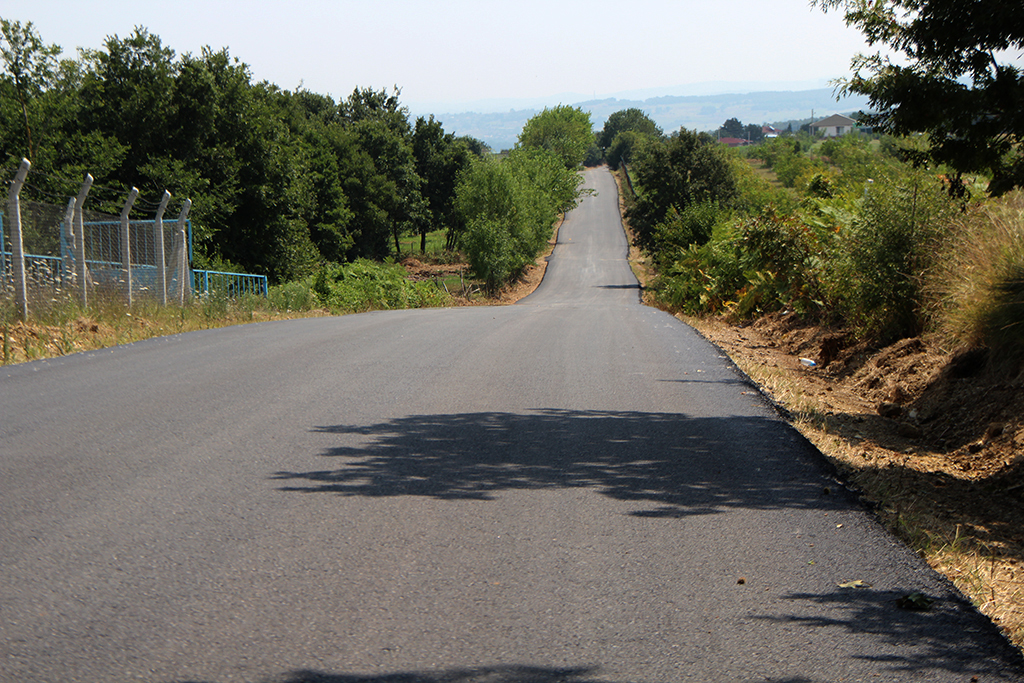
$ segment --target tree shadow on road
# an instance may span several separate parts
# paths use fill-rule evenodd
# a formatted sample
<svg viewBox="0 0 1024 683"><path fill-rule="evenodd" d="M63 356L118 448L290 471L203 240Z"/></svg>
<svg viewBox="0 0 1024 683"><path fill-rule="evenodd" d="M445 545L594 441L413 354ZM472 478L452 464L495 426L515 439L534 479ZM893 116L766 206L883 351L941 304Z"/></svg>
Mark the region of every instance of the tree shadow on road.
<svg viewBox="0 0 1024 683"><path fill-rule="evenodd" d="M565 489L587 488L616 499L639 503L632 515L670 517L714 513L729 507L762 509L795 508L832 509L836 498L823 495L826 467L819 454L784 423L760 417L696 418L681 414L601 411L544 410L521 414L499 412L411 416L371 425L334 425L314 428L319 433L337 436L338 443L321 454L339 461L335 468L306 471L280 471L274 475L284 491L319 492L348 496L424 496L442 499L490 500L504 491L560 488Z"/></svg>
<svg viewBox="0 0 1024 683"><path fill-rule="evenodd" d="M260 683L595 683L599 680L608 681L597 677L598 670L594 667L556 668L533 666L491 666L489 667L459 668L436 671L409 671L370 675L331 673L312 670L297 670L278 677L263 679ZM775 679L766 677L766 683L811 683L811 679L800 678ZM199 683L194 681L178 683Z"/></svg>
<svg viewBox="0 0 1024 683"><path fill-rule="evenodd" d="M766 615L759 618L776 623L804 626L812 633L832 632L838 628L852 635L869 635L883 645L882 653L850 653L850 657L878 664L880 670L920 675L928 671L945 671L963 675L965 680L980 680L971 676L998 676L1018 680L1024 669L1024 660L989 620L978 613L963 599L947 597L919 611L907 607L921 607L923 602L907 601L907 593L860 588L839 588L829 593L794 593L783 598L794 603L793 615ZM901 647L909 643L915 644L912 648Z"/></svg>
<svg viewBox="0 0 1024 683"><path fill-rule="evenodd" d="M569 668L554 668L531 666L496 666L445 670L433 672L400 672L371 676L343 674L331 674L313 671L297 671L284 678L280 683L589 683L595 680L591 675L595 671L592 667Z"/></svg>

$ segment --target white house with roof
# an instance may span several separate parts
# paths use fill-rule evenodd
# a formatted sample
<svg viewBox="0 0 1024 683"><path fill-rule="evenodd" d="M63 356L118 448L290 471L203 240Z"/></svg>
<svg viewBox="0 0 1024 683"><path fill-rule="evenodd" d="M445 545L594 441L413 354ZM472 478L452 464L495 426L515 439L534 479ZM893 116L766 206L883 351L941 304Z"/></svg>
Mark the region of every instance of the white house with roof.
<svg viewBox="0 0 1024 683"><path fill-rule="evenodd" d="M848 117L839 114L835 114L810 125L811 133L820 133L825 137L836 137L853 132L856 128L856 121Z"/></svg>

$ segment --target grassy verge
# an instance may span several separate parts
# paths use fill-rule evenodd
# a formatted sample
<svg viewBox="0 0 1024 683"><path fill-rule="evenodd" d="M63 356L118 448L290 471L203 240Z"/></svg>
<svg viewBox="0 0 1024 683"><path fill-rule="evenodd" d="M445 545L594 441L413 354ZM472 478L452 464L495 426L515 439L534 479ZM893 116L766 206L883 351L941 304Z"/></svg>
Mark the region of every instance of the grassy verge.
<svg viewBox="0 0 1024 683"><path fill-rule="evenodd" d="M620 169L612 172L612 174L618 189L620 213L623 217L623 225L629 245L629 264L643 291L654 276L653 267L648 258L634 242L634 236L624 217L626 209L632 204L633 197L626 184L623 171ZM646 291L643 296L644 303L652 304Z"/></svg>
<svg viewBox="0 0 1024 683"><path fill-rule="evenodd" d="M255 322L289 319L330 314L322 309L295 311L277 309L262 297L251 296L238 299L212 298L197 299L187 305L162 307L150 302L139 302L129 308L123 301L116 299L99 299L85 309L73 301L51 301L47 307L38 307L28 321L17 320L13 315L3 315L0 319L0 333L2 337L2 364L7 365L130 343L154 337Z"/></svg>
<svg viewBox="0 0 1024 683"><path fill-rule="evenodd" d="M30 319L21 321L10 298L0 298L0 363L7 365L89 351L172 334L257 322L335 315L381 309L459 305L509 304L532 292L540 282L546 263L542 256L517 279L492 298L485 297L479 280L473 279L461 254L430 250L427 254L405 259L402 265L359 261L341 266L325 266L317 276L272 287L268 297L250 296L231 298L215 295L197 297L185 305L159 306L149 300L136 301L130 308L118 294L92 293L89 307L82 307L71 292L48 292L29 301ZM443 237L443 230L431 234ZM551 242L545 255L550 254Z"/></svg>
<svg viewBox="0 0 1024 683"><path fill-rule="evenodd" d="M439 255L444 253L447 234L447 230L436 230L428 233L426 243L426 250L421 253L421 239L419 235L403 237L399 241L402 257L417 257L422 254L431 255Z"/></svg>

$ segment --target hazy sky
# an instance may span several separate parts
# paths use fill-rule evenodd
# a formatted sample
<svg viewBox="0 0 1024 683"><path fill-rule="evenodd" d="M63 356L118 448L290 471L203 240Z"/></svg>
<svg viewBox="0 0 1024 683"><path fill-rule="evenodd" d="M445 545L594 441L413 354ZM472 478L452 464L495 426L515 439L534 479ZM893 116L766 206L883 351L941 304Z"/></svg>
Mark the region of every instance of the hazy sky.
<svg viewBox="0 0 1024 683"><path fill-rule="evenodd" d="M810 84L846 75L852 55L867 49L858 31L846 27L840 15L811 8L807 0L592 0L588 2L573 0L380 0L356 2L349 0L252 0L243 3L224 0L0 0L0 17L34 23L44 42L58 44L72 57L76 47L100 48L108 35L127 37L136 25L145 26L177 53L198 52L202 46L224 48L250 66L255 80L268 80L287 90L303 84L306 89L343 98L356 87L401 87L403 103L443 103L451 105L489 99L555 98L574 93L588 98L624 92L715 81Z"/></svg>

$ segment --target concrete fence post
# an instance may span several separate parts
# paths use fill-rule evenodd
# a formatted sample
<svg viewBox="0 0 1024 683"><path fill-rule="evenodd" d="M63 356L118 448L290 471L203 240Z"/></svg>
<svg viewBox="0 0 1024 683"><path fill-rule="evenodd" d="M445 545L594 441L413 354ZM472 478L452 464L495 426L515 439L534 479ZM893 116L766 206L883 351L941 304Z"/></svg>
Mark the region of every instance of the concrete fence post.
<svg viewBox="0 0 1024 683"><path fill-rule="evenodd" d="M120 216L121 230L121 238L120 242L121 252L121 257L127 296L127 301L129 308L132 304L133 299L132 284L131 253L130 250L130 230L129 215L132 207L139 193L138 188L132 187Z"/></svg>
<svg viewBox="0 0 1024 683"><path fill-rule="evenodd" d="M167 286L166 269L165 248L163 226L163 216L171 196L169 191L165 190L156 214L154 229L154 244L156 252L156 261L158 296L161 307L167 305Z"/></svg>
<svg viewBox="0 0 1024 683"><path fill-rule="evenodd" d="M184 305L186 298L191 296L191 273L189 265L186 235L186 220L192 204L191 199L186 199L178 218L177 227L176 243L179 250L179 256L177 262L179 293L178 291L179 305Z"/></svg>
<svg viewBox="0 0 1024 683"><path fill-rule="evenodd" d="M87 173L75 202L74 217L75 248L77 264L77 274L79 282L81 303L83 308L88 307L88 269L86 263L86 252L83 222L83 207L94 179L91 175Z"/></svg>
<svg viewBox="0 0 1024 683"><path fill-rule="evenodd" d="M27 320L28 314L27 289L25 271L23 236L21 221L19 195L32 163L27 159L23 158L19 169L9 190L8 199L8 215L11 225L12 259L12 272L14 279L15 296L20 315L23 321Z"/></svg>
<svg viewBox="0 0 1024 683"><path fill-rule="evenodd" d="M62 282L69 282L73 280L75 270L74 266L75 260L75 234L73 225L74 217L74 212L76 201L75 197L71 197L68 202L63 225L63 234L61 237L61 272ZM68 264L71 264L70 269Z"/></svg>

